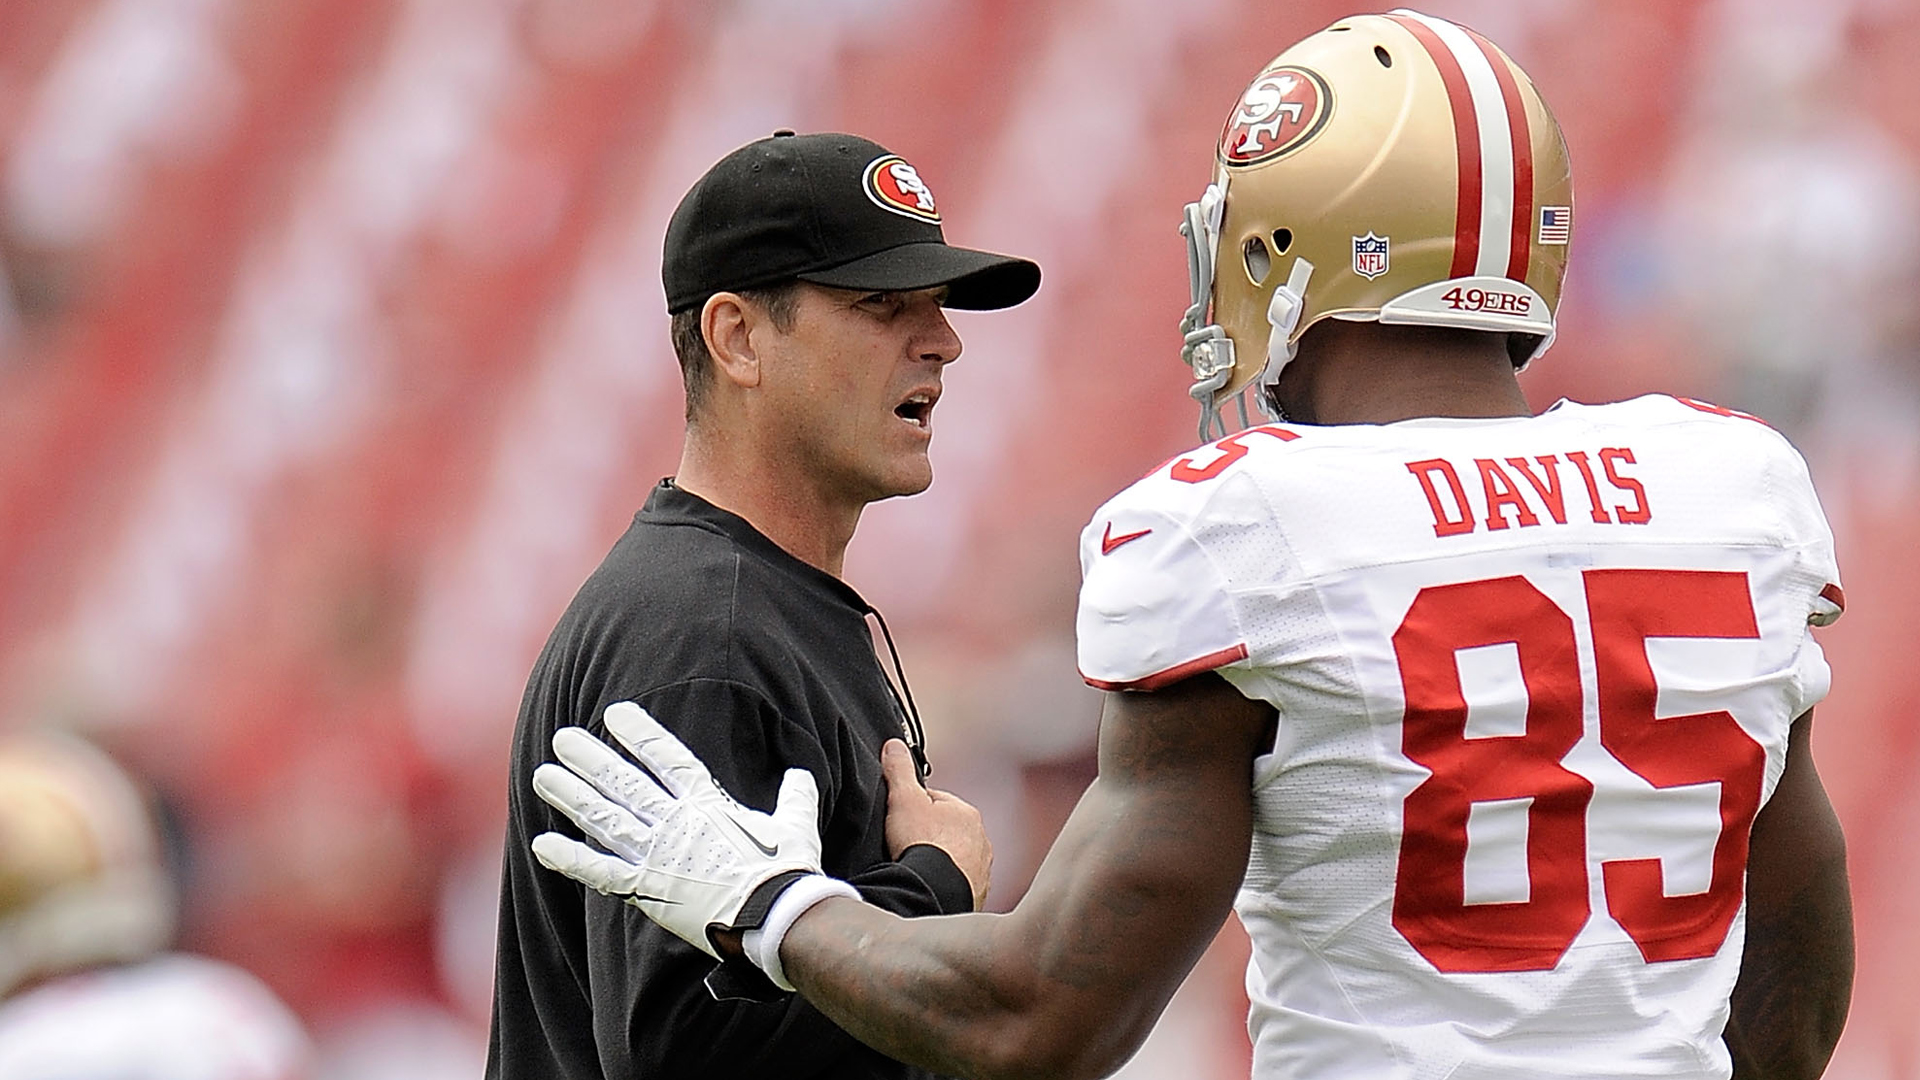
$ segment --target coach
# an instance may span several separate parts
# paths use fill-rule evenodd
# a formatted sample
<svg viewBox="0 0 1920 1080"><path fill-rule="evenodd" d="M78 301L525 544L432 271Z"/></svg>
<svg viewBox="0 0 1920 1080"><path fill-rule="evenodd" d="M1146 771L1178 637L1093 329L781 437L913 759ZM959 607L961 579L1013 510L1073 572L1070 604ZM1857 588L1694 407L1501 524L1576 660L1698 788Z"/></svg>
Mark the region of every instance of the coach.
<svg viewBox="0 0 1920 1080"><path fill-rule="evenodd" d="M536 865L528 840L552 828L579 835L527 787L557 728L579 724L600 735L604 708L634 699L666 721L743 803L769 809L787 767L808 768L818 784L825 867L877 905L907 917L971 911L984 895L991 855L976 810L954 796L920 787L926 769L917 716L894 656L897 690L878 660L867 618L878 613L840 578L845 550L867 503L926 490L932 479L927 449L944 370L962 351L943 308L1007 308L1033 295L1041 275L1033 262L946 245L932 194L908 162L862 137L781 132L725 156L684 196L667 229L662 273L687 402L685 446L677 476L661 483L559 621L534 667L518 718L513 751L488 1078L508 1080L926 1076L859 1044L797 995L780 995L754 969L717 963L628 907Z"/></svg>

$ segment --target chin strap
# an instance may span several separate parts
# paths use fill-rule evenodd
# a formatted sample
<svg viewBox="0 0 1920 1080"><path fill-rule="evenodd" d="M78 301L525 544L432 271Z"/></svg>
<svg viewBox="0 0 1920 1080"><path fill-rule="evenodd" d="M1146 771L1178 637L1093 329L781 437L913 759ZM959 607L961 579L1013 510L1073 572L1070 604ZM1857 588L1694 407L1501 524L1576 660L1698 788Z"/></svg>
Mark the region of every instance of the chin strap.
<svg viewBox="0 0 1920 1080"><path fill-rule="evenodd" d="M1284 368L1297 354L1297 343L1292 340L1305 306L1305 293L1315 266L1303 257L1295 257L1287 281L1277 288L1270 302L1267 315L1270 328L1267 352L1267 362L1256 382L1259 389L1256 399L1263 413L1276 422L1285 419L1272 393Z"/></svg>
<svg viewBox="0 0 1920 1080"><path fill-rule="evenodd" d="M1221 326L1207 321L1210 304L1225 193L1220 184L1209 184L1199 201L1186 204L1180 231L1186 241L1191 303L1179 323L1183 338L1182 359L1191 369L1194 380L1187 393L1200 405L1199 441L1208 442L1228 434L1216 397L1231 379L1235 364L1234 345ZM1246 420L1245 403L1241 401L1241 418Z"/></svg>

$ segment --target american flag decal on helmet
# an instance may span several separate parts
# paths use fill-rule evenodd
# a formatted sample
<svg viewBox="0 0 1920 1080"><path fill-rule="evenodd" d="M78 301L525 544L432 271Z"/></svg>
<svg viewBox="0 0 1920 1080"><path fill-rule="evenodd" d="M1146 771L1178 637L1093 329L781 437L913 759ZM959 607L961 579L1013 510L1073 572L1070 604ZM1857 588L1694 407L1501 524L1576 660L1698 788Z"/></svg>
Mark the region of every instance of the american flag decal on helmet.
<svg viewBox="0 0 1920 1080"><path fill-rule="evenodd" d="M1563 206L1541 208L1538 232L1538 242L1542 244L1564 245L1569 243L1571 219L1571 208Z"/></svg>

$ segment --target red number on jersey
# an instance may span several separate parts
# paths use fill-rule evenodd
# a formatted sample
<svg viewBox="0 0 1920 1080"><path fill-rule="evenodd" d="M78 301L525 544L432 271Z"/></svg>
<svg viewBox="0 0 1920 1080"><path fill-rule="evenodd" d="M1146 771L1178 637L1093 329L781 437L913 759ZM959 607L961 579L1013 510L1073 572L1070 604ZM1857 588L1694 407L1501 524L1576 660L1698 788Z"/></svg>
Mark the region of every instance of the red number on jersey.
<svg viewBox="0 0 1920 1080"><path fill-rule="evenodd" d="M1558 764L1581 738L1583 727L1577 648L1572 620L1522 576L1424 589L1393 638L1406 695L1402 751L1433 774L1406 798L1392 924L1437 968L1451 973L1551 969L1589 918L1584 818L1593 784ZM1468 818L1473 802L1529 798L1526 862L1530 887L1526 902L1467 905L1464 892ZM1525 735L1469 739L1466 734L1467 708L1454 655L1458 649L1514 642L1528 696Z"/></svg>
<svg viewBox="0 0 1920 1080"><path fill-rule="evenodd" d="M1719 782L1721 830L1714 849L1710 886L1703 894L1666 897L1658 858L1607 861L1602 869L1609 914L1632 936L1647 962L1710 957L1719 950L1741 905L1751 825L1758 812L1766 753L1725 710L1656 719L1657 687L1644 645L1647 637L1754 638L1760 637L1744 573L1631 570L1588 570L1584 576L1594 636L1601 741L1611 755L1657 788Z"/></svg>
<svg viewBox="0 0 1920 1080"><path fill-rule="evenodd" d="M1284 441L1291 441L1300 437L1296 432L1273 425L1260 425L1212 443L1212 448L1223 452L1220 456L1204 467L1195 468L1192 456L1183 456L1172 463L1169 474L1172 479L1195 484L1215 478L1231 465L1247 455L1249 448L1241 441L1255 434L1269 435Z"/></svg>
<svg viewBox="0 0 1920 1080"><path fill-rule="evenodd" d="M1393 638L1404 687L1403 753L1433 774L1406 797L1392 923L1407 941L1442 972L1461 973L1551 969L1570 946L1589 916L1586 819L1592 784L1559 764L1581 737L1583 707L1576 636L1569 616L1522 576L1422 589ZM1657 685L1644 647L1647 637L1757 638L1758 632L1745 574L1728 572L1591 569L1583 574L1592 626L1602 744L1618 761L1657 788L1719 782L1720 824L1709 889L1701 894L1667 897L1658 858L1610 860L1601 866L1608 911L1650 962L1710 957L1722 946L1743 898L1748 839L1761 794L1765 752L1724 710L1656 719ZM1465 903L1466 822L1475 802L1528 798L1528 900L1516 903ZM1468 738L1457 650L1513 642L1528 700L1524 734Z"/></svg>
<svg viewBox="0 0 1920 1080"><path fill-rule="evenodd" d="M1755 415L1691 398L1676 395L1675 400L1696 410L1725 417L1749 420L1770 427L1765 420Z"/></svg>

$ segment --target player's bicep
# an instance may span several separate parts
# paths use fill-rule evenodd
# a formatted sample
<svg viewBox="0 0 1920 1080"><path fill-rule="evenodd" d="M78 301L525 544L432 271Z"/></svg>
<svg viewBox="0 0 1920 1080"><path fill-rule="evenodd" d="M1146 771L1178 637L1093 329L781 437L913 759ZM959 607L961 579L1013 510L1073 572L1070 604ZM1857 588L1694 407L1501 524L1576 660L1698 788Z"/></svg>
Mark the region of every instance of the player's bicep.
<svg viewBox="0 0 1920 1080"><path fill-rule="evenodd" d="M1848 1011L1854 960L1850 901L1841 828L1813 765L1809 744L1811 712L1794 722L1785 769L1772 797L1753 825L1749 857L1746 940L1725 1037L1735 1065L1736 1080L1752 1077L1819 1077L1831 1054Z"/></svg>
<svg viewBox="0 0 1920 1080"><path fill-rule="evenodd" d="M1270 739L1271 708L1244 698L1220 677L1208 673L1151 693L1111 694L1102 721L1099 776L1079 803L1019 906L1009 915L971 914L905 921L845 900L824 901L795 923L780 950L787 972L806 995L856 1037L902 1061L955 1074L1099 1076L1118 1068L1143 1041L1168 999L1220 928L1245 869L1252 828L1251 764Z"/></svg>
<svg viewBox="0 0 1920 1080"><path fill-rule="evenodd" d="M1789 901L1807 883L1809 869L1845 865L1845 843L1840 824L1811 758L1810 737L1813 713L1809 711L1795 721L1790 731L1785 768L1771 798L1755 820L1750 840L1748 883L1749 905L1763 910Z"/></svg>
<svg viewBox="0 0 1920 1080"><path fill-rule="evenodd" d="M1210 673L1152 693L1109 694L1099 741L1099 776L1069 820L1020 909L1035 916L1031 941L1043 991L1067 1006L1055 1014L1064 1022L1099 1032L1130 1052L1217 932L1244 875L1252 831L1251 764L1270 738L1272 709L1250 700Z"/></svg>

